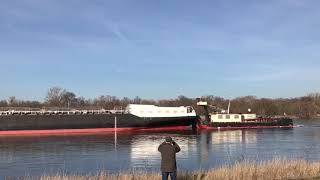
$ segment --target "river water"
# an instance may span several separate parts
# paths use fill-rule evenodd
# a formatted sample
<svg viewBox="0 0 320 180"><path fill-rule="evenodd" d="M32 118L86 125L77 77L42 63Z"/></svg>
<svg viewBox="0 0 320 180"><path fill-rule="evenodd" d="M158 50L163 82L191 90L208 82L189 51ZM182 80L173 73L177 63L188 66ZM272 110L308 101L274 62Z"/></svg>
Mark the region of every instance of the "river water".
<svg viewBox="0 0 320 180"><path fill-rule="evenodd" d="M157 148L166 136L171 136L180 146L182 150L177 154L178 170L190 170L207 169L244 160L251 160L255 161L266 160L282 157L290 159L301 158L312 161L320 160L320 120L307 121L295 121L295 125L299 124L304 126L287 129L255 129L202 132L194 133L190 131L178 132L165 132L126 134L113 134L73 136L33 137L0 137L0 174L2 177L11 176L17 177L26 176L36 176L60 173L69 174L83 174L94 173L103 170L111 172L116 172L137 169L151 171L158 171L160 163L160 155Z"/></svg>

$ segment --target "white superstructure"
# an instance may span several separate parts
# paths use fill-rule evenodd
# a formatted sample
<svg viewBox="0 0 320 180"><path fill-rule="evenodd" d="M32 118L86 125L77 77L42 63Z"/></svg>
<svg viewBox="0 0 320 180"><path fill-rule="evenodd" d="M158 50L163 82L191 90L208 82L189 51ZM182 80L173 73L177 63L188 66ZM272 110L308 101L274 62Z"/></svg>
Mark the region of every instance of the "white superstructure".
<svg viewBox="0 0 320 180"><path fill-rule="evenodd" d="M213 107L216 111L220 111L218 112L212 113L210 114L208 113L207 117L209 117L208 121L213 122L221 123L225 122L229 123L230 122L238 122L254 120L257 118L257 115L253 113L251 113L251 109L247 109L249 113L245 114L235 113L234 114L230 113L231 100L230 102L229 100L228 109L227 111L218 107L209 105L205 98L201 97L196 99L198 100L197 105L202 106L205 108L206 112L208 112L208 107Z"/></svg>
<svg viewBox="0 0 320 180"><path fill-rule="evenodd" d="M211 122L241 122L242 118L241 119L241 115L237 114L212 114L210 115L211 119Z"/></svg>
<svg viewBox="0 0 320 180"><path fill-rule="evenodd" d="M241 122L245 120L250 120L255 119L257 118L256 114L235 114L219 113L215 113L210 115L211 122Z"/></svg>
<svg viewBox="0 0 320 180"><path fill-rule="evenodd" d="M196 113L194 109L190 106L170 107L161 107L153 105L130 104L129 104L127 107L126 111L131 114L135 115L139 117L179 117L196 116Z"/></svg>

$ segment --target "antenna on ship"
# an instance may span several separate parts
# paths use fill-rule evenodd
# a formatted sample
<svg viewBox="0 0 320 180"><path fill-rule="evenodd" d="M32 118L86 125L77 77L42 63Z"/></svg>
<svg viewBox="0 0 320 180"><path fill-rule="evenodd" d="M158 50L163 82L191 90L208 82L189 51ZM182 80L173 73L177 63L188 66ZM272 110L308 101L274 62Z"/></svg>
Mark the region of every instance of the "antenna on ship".
<svg viewBox="0 0 320 180"><path fill-rule="evenodd" d="M229 102L228 107L227 114L230 114L230 107L231 103L230 105L230 99Z"/></svg>

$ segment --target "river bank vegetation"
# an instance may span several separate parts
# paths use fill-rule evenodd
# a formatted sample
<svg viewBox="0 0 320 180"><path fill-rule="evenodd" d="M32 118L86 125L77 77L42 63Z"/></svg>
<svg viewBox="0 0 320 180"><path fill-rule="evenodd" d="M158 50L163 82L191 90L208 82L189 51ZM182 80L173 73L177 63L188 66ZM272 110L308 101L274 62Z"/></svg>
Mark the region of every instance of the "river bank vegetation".
<svg viewBox="0 0 320 180"><path fill-rule="evenodd" d="M184 172L178 172L177 180L247 180L252 180L291 179L311 179L320 179L320 162L313 162L313 163L302 160L293 160L276 159L272 160L258 163L246 162L239 162L233 165L220 167L220 168L213 169L206 171ZM115 174L111 174L102 171L93 175L69 175L59 174L51 176L31 177L27 177L23 179L28 180L97 180L106 180L104 179L113 180L161 180L160 172L132 172Z"/></svg>
<svg viewBox="0 0 320 180"><path fill-rule="evenodd" d="M50 107L61 108L102 108L109 109L120 108L124 109L129 103L144 104L151 104L163 106L185 106L190 105L194 107L199 114L203 114L203 109L201 107L197 107L196 102L197 102L196 98L191 98L184 96L179 96L174 99L162 99L158 100L146 99L141 99L140 97L130 98L126 97L120 98L109 95L104 95L94 98L86 98L78 96L74 93L59 87L51 87L48 91L44 101L35 101L21 100L17 99L13 96L5 100L0 100L0 106L2 109L15 108L46 108ZM274 99L266 98L258 98L254 96L247 96L230 99L231 105L231 112L236 113L247 113L249 108L255 113L261 115L286 115L304 118L311 118L320 117L320 93L313 93L305 96L293 98L278 98ZM218 96L208 95L206 98L208 103L217 107L226 109L230 100Z"/></svg>

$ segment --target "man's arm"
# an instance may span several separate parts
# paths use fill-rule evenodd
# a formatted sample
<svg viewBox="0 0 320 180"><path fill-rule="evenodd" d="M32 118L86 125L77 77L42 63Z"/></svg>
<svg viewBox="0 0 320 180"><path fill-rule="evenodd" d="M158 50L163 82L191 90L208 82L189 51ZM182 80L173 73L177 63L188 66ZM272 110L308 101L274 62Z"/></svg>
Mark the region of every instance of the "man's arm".
<svg viewBox="0 0 320 180"><path fill-rule="evenodd" d="M176 153L180 151L181 149L178 144L173 141L173 143L172 143L174 146Z"/></svg>
<svg viewBox="0 0 320 180"><path fill-rule="evenodd" d="M162 147L161 149L162 145L161 143L158 148L158 151L161 152L161 151Z"/></svg>

